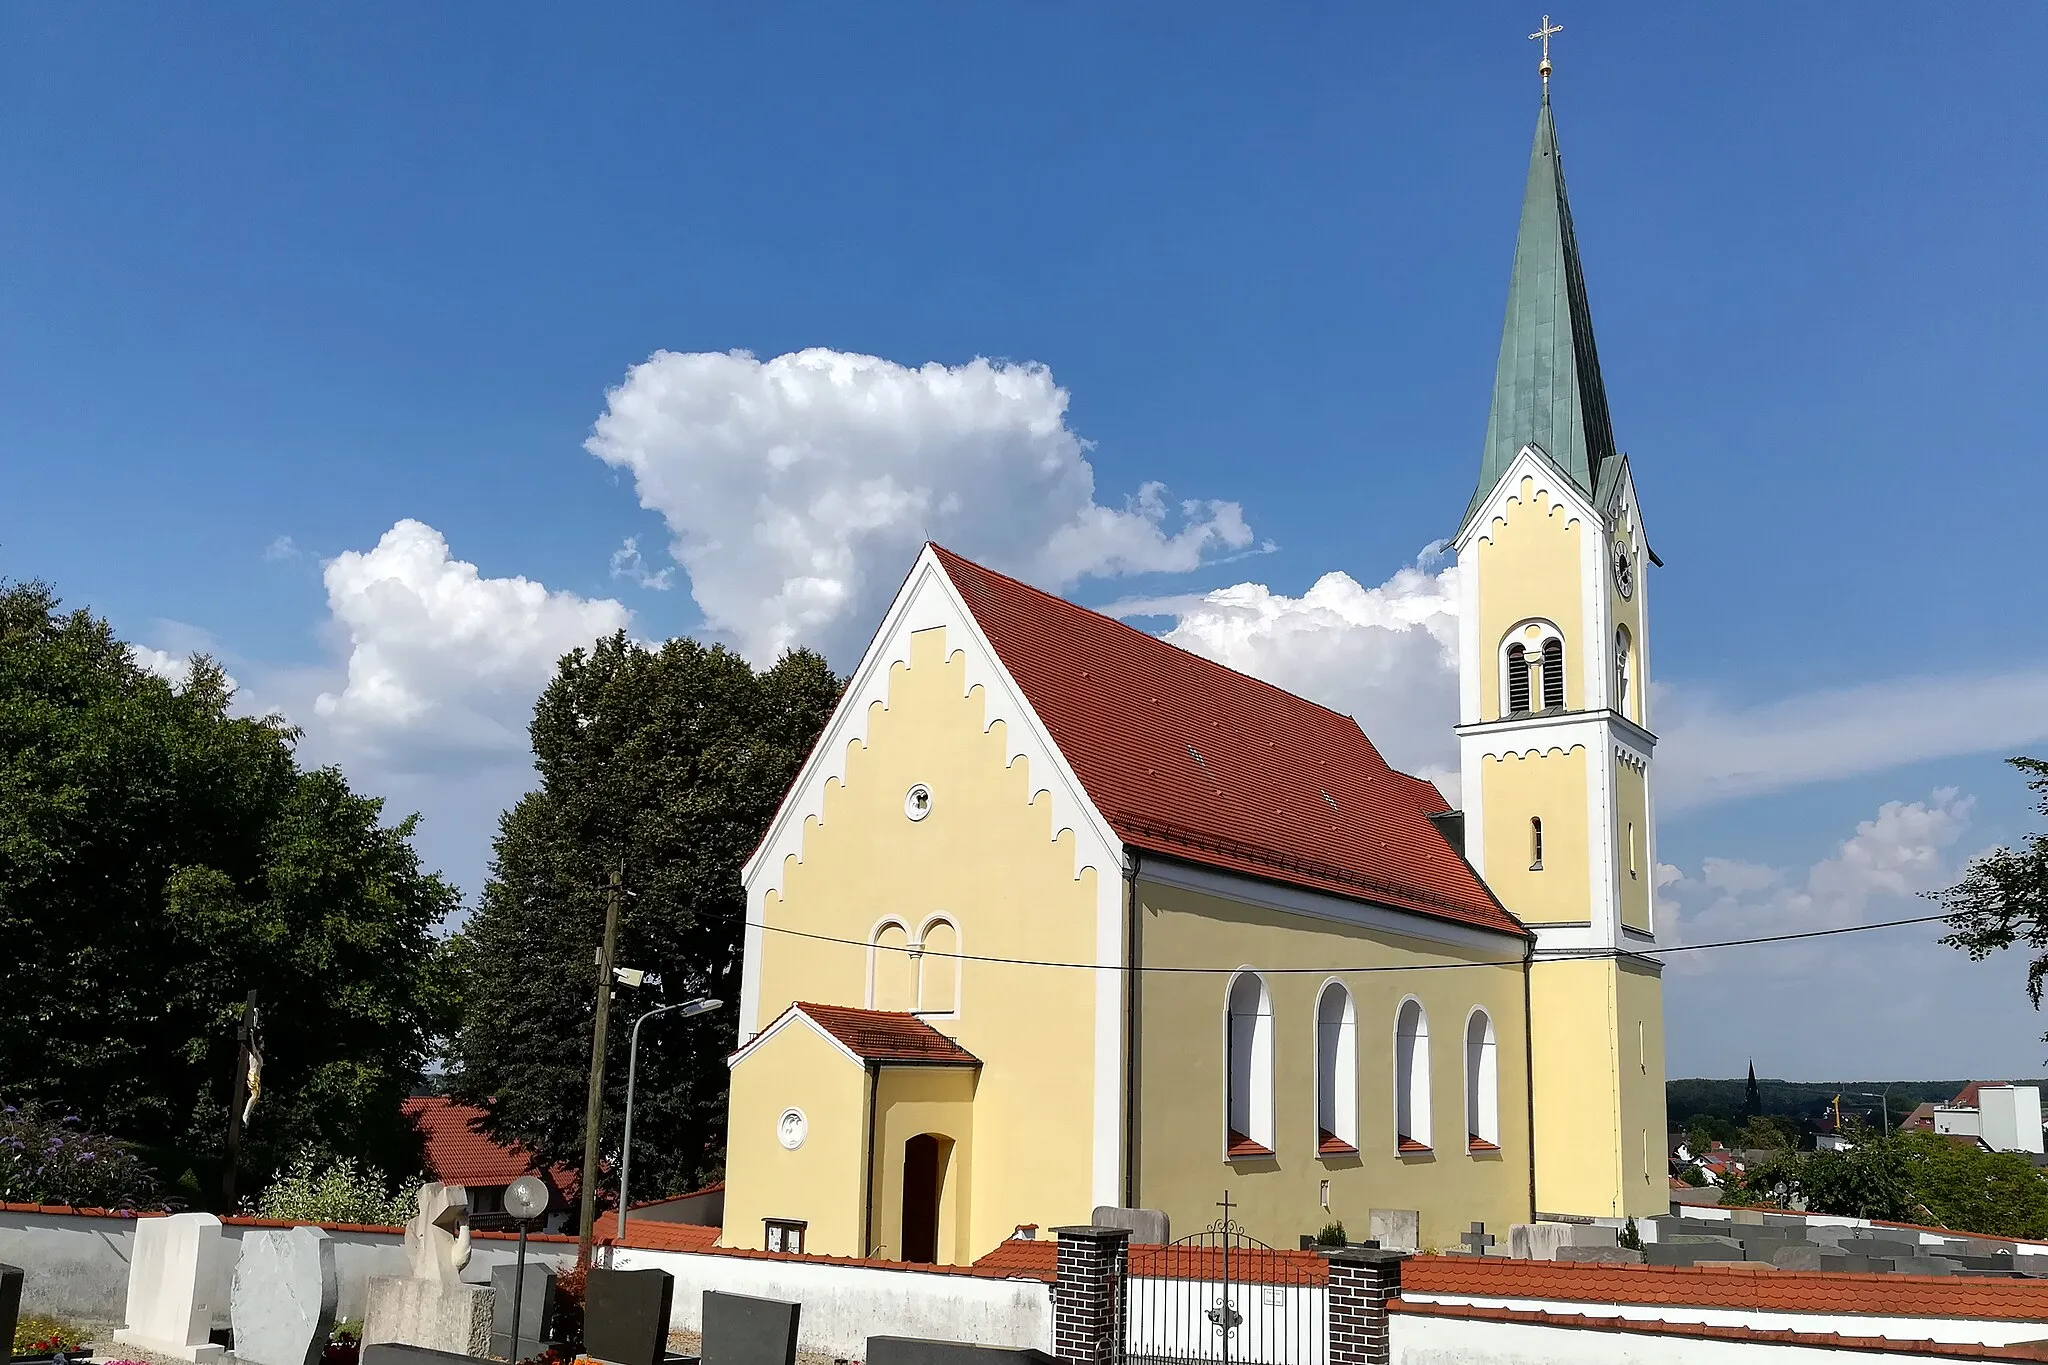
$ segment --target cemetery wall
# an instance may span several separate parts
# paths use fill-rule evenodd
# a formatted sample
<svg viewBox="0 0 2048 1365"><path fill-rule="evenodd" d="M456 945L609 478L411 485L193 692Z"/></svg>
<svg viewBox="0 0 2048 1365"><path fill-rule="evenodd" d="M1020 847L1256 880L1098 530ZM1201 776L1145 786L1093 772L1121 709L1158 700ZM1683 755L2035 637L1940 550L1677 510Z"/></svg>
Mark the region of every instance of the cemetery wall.
<svg viewBox="0 0 2048 1365"><path fill-rule="evenodd" d="M135 1218L112 1213L20 1205L0 1206L0 1261L25 1269L21 1310L48 1314L86 1326L119 1325L124 1315ZM334 1245L339 1289L338 1318L361 1320L365 1307L369 1277L408 1274L401 1228L329 1224L323 1225ZM463 1273L464 1280L487 1284L492 1266L514 1263L517 1240L506 1234L473 1233L471 1262ZM566 1270L575 1260L575 1238L537 1235L529 1240L528 1257ZM237 1243L223 1272L230 1276L244 1230L289 1227L287 1223L251 1218L223 1218L222 1236ZM216 1326L225 1327L228 1298L225 1281L214 1298L223 1316Z"/></svg>
<svg viewBox="0 0 2048 1365"><path fill-rule="evenodd" d="M614 1248L612 1265L620 1269L659 1268L675 1277L671 1330L700 1331L704 1290L800 1302L799 1348L843 1359L864 1360L869 1336L904 1336L1052 1350L1051 1287L1041 1279L1006 1279L983 1274L890 1267L828 1260Z"/></svg>
<svg viewBox="0 0 2048 1365"><path fill-rule="evenodd" d="M1982 1355L1968 1349L1907 1340L1887 1341L1844 1335L1813 1335L1743 1328L1624 1322L1565 1316L1547 1320L1536 1315L1448 1309L1396 1302L1389 1316L1389 1365L1637 1365L1653 1360L1661 1365L1842 1365L1846 1359L1861 1365L1884 1365L1888 1362L2006 1358L1998 1347L1988 1347Z"/></svg>

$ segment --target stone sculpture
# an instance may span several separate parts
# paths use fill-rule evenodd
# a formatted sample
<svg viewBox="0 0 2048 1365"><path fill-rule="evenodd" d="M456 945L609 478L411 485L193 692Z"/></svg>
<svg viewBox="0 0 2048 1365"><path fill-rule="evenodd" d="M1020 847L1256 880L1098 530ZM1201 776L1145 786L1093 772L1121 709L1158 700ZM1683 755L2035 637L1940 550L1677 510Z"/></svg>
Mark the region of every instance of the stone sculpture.
<svg viewBox="0 0 2048 1365"><path fill-rule="evenodd" d="M411 1277L446 1285L460 1284L460 1272L468 1263L472 1252L465 1186L430 1183L419 1188L416 1213L404 1228L404 1245Z"/></svg>

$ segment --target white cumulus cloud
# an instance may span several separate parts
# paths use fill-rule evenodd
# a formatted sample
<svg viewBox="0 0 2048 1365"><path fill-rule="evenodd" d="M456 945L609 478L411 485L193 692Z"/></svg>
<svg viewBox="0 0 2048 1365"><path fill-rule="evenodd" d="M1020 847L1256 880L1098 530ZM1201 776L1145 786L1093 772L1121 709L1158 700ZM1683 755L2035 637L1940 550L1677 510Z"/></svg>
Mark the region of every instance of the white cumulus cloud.
<svg viewBox="0 0 2048 1365"><path fill-rule="evenodd" d="M313 703L316 716L343 743L395 756L424 749L522 751L532 704L561 654L627 626L631 613L611 599L588 599L520 577L485 578L473 564L454 558L444 537L431 526L409 519L398 521L369 552L348 551L327 562L324 573L333 625L347 640L346 681L337 691L322 692Z"/></svg>
<svg viewBox="0 0 2048 1365"><path fill-rule="evenodd" d="M1827 856L1802 869L1776 868L1738 859L1706 856L1694 874L1666 866L1659 867L1659 894L1665 943L1697 943L1805 932L1940 913L1922 894L1952 884L1961 873L1955 847L1969 828L1973 799L1950 787L1936 789L1925 801L1888 801ZM1844 941L1816 940L1801 944L1773 945L1766 953L1751 949L1720 949L1671 955L1670 965L1688 971L1789 972L1866 951L1866 946ZM1940 926L1933 926L1916 940L1935 937Z"/></svg>
<svg viewBox="0 0 2048 1365"><path fill-rule="evenodd" d="M937 540L1005 571L1057 589L1087 577L1193 569L1212 556L1251 548L1254 539L1236 502L1170 500L1164 487L1150 482L1116 506L1098 502L1087 445L1067 424L1068 396L1044 366L985 360L909 367L871 356L812 348L762 361L747 353L655 353L614 388L586 446L594 456L633 475L641 504L661 515L706 623L759 664L797 643L818 646L839 660L863 641L923 539Z"/></svg>
<svg viewBox="0 0 2048 1365"><path fill-rule="evenodd" d="M131 658L138 667L168 682L175 688L182 688L190 680L194 655L130 643L128 647ZM224 674L225 683L230 692L240 691L240 685L233 676Z"/></svg>

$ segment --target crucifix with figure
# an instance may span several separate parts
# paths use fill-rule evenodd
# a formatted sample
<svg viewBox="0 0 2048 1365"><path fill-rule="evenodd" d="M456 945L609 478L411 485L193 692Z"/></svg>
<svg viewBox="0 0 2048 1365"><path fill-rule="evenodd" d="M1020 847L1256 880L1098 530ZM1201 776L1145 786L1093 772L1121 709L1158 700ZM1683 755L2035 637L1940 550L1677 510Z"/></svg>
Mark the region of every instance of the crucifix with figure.
<svg viewBox="0 0 2048 1365"><path fill-rule="evenodd" d="M1549 51L1549 44L1551 37L1563 31L1561 25L1552 25L1551 16L1544 14L1541 26L1537 32L1528 35L1531 40L1539 40L1542 45L1541 60L1539 66L1539 72L1546 86L1552 72L1552 67Z"/></svg>

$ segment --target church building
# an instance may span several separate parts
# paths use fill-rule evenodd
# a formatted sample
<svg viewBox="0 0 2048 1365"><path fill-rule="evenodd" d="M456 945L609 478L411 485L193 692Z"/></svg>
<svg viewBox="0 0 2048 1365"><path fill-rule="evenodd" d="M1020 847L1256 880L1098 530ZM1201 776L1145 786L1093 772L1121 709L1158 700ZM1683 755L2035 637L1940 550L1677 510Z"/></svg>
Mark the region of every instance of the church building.
<svg viewBox="0 0 2048 1365"><path fill-rule="evenodd" d="M1086 1223L1098 1205L1163 1209L1182 1232L1203 1227L1226 1192L1248 1233L1279 1247L1336 1219L1363 1237L1371 1208L1418 1210L1422 1245L1446 1247L1475 1219L1498 1229L1541 1213L1619 1218L1667 1211L1661 986L1656 933L1645 538L1627 458L1615 448L1549 105L1547 62L1480 473L1459 531L1461 812L1427 781L1392 770L1354 720L928 544L917 557L819 742L743 874L748 909L738 1047L732 1058L723 1245L924 1262L972 1262L1024 1225Z"/></svg>

